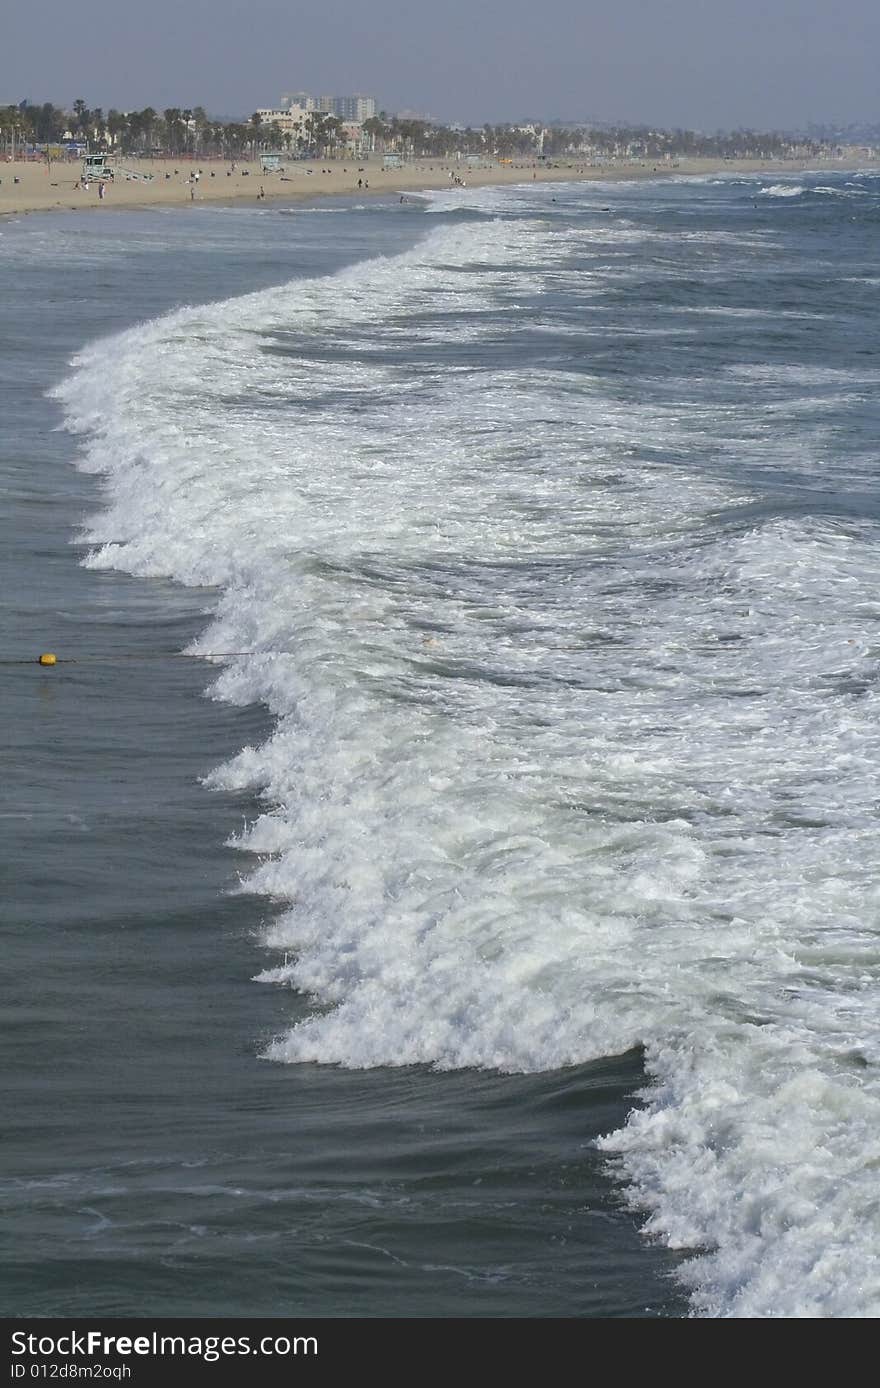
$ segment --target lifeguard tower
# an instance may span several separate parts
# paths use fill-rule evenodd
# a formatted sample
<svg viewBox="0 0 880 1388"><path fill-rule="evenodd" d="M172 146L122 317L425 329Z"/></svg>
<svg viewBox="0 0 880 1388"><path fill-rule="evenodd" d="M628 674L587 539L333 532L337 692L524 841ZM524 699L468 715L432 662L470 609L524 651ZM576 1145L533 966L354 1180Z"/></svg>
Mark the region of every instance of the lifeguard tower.
<svg viewBox="0 0 880 1388"><path fill-rule="evenodd" d="M103 154L92 154L84 156L82 168L82 180L112 180L115 175L115 166L112 156Z"/></svg>

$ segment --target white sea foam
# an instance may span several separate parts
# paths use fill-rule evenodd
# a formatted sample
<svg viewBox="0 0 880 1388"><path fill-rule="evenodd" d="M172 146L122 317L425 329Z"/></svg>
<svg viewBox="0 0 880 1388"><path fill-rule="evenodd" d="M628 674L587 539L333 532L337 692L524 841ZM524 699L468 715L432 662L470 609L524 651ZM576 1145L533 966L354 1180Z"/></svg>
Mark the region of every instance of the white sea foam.
<svg viewBox="0 0 880 1388"><path fill-rule="evenodd" d="M769 186L760 190L761 194L765 196L780 198L788 198L797 196L807 191L804 185L796 184L780 184L782 183Z"/></svg>
<svg viewBox="0 0 880 1388"><path fill-rule="evenodd" d="M264 701L278 718L274 736L213 772L212 784L259 791L267 810L238 840L260 860L243 887L277 902L262 980L297 986L322 1006L268 1050L276 1061L551 1069L644 1044L653 1085L623 1130L606 1138L653 1230L674 1246L710 1248L686 1266L697 1312L719 1316L870 1315L880 1309L875 1243L878 1027L870 1003L878 972L876 769L880 752L880 616L873 527L810 521L721 525L710 518L744 501L741 491L707 477L700 459L728 448L775 450L775 438L738 434L734 416L615 397L592 377L507 364L500 346L521 324L503 308L552 284L567 242L534 218L436 229L414 252L217 305L180 311L84 351L58 394L84 444L83 465L105 477L107 508L89 523L90 564L222 587L216 614L196 649L260 652L228 663L213 689L231 702ZM751 420L761 408L746 370L742 390Z"/></svg>

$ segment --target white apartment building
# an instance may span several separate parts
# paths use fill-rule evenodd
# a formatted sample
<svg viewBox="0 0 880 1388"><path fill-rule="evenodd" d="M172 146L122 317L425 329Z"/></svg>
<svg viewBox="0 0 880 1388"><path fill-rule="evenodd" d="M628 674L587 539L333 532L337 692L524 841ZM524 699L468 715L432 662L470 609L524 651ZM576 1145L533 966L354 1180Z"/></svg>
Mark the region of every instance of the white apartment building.
<svg viewBox="0 0 880 1388"><path fill-rule="evenodd" d="M376 114L377 103L374 98L360 95L345 97L312 97L306 93L300 92L283 96L280 105L274 108L259 108L256 113L264 126L276 125L286 146L294 149L300 136L307 137L307 118L314 112L336 116L343 122L341 145L356 155L364 149L363 122Z"/></svg>
<svg viewBox="0 0 880 1388"><path fill-rule="evenodd" d="M301 105L282 106L277 108L259 108L256 113L260 118L261 124L267 126L275 125L281 133L283 143L290 148L295 148L299 137L307 137L307 120L312 111L321 111L317 103L313 103L312 107L307 109ZM361 121L343 120L339 147L346 148L353 154L362 153L365 145Z"/></svg>
<svg viewBox="0 0 880 1388"><path fill-rule="evenodd" d="M266 125L276 124L284 136L295 137L304 132L308 109L300 105L290 105L275 108L259 108L256 113L260 118L261 124Z"/></svg>

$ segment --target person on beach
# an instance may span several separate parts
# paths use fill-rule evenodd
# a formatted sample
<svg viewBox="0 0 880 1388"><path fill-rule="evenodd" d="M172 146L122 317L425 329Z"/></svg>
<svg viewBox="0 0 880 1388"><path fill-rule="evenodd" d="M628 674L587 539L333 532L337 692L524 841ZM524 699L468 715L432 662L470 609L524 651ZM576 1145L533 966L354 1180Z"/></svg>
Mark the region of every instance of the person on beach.
<svg viewBox="0 0 880 1388"><path fill-rule="evenodd" d="M105 184L102 180L99 184L98 192L100 200L104 200L105 194Z"/></svg>

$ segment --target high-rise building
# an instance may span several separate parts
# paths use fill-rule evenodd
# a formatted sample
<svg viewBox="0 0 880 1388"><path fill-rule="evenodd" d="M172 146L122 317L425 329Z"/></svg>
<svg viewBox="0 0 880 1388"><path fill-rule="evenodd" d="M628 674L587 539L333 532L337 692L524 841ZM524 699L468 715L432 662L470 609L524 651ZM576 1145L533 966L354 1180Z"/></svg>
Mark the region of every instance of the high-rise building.
<svg viewBox="0 0 880 1388"><path fill-rule="evenodd" d="M303 91L284 95L281 103L283 107L294 107L309 111L316 109L316 103L313 97Z"/></svg>
<svg viewBox="0 0 880 1388"><path fill-rule="evenodd" d="M334 98L334 113L344 119L360 122L375 117L377 110L377 104L375 98L357 94L356 95Z"/></svg>
<svg viewBox="0 0 880 1388"><path fill-rule="evenodd" d="M280 109L294 113L298 118L301 113L315 111L333 115L345 121L361 123L377 115L377 103L375 98L359 94L344 96L323 95L314 97L304 92L287 93L282 99Z"/></svg>

